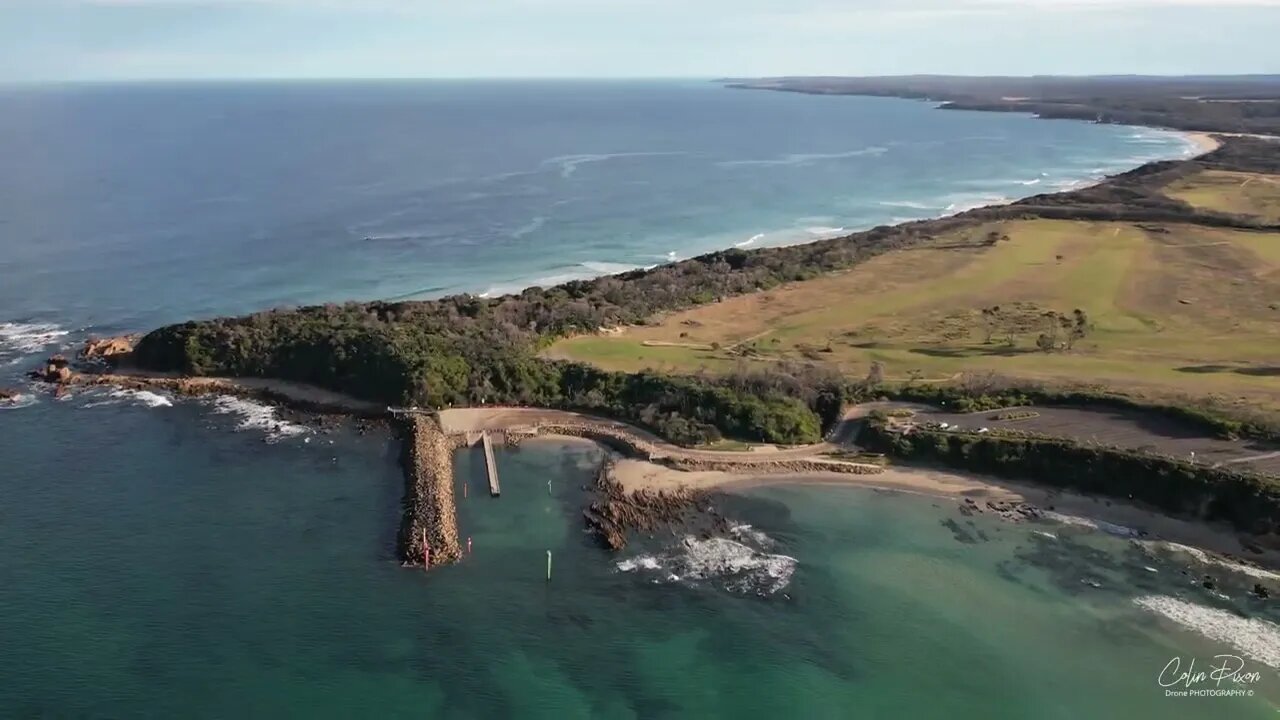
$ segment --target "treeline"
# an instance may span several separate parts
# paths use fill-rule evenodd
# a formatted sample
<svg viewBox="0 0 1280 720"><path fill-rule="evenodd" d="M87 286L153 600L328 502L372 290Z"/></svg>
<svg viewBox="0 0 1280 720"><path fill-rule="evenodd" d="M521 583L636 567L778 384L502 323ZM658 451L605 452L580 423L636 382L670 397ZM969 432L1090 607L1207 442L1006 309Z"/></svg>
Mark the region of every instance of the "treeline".
<svg viewBox="0 0 1280 720"><path fill-rule="evenodd" d="M1266 534L1280 532L1280 481L1122 449L1085 445L1058 438L1020 437L913 429L909 434L891 432L885 423L868 422L858 440L869 449L900 458L936 463L963 470L1013 479L1022 479L1083 492L1138 500L1177 515L1227 523L1244 532Z"/></svg>
<svg viewBox="0 0 1280 720"><path fill-rule="evenodd" d="M541 359L534 354L545 337L537 320L518 328L508 317L520 312L546 321L564 317L555 304L528 293L494 301L465 296L424 303L336 305L259 313L247 317L185 323L155 330L141 339L131 360L142 367L190 374L278 378L311 384L386 404L434 407L492 404L524 405L586 410L636 423L680 444L698 444L728 437L789 445L819 441L825 423L836 420L843 395L837 376L818 378L803 368L734 373L726 377L690 377L610 372L582 364Z"/></svg>
<svg viewBox="0 0 1280 720"><path fill-rule="evenodd" d="M556 338L615 326L642 323L657 314L759 290L841 269L888 250L915 245L933 236L972 224L970 219L946 219L876 229L841 238L793 247L722 251L659 267L495 298L459 295L429 301L332 304L177 324L150 332L138 342L131 361L143 368L191 374L278 378L307 383L382 403L443 408L454 405L519 404L591 409L644 424L674 441L692 443L727 435L743 439L785 443L816 441L835 412L819 398L839 396L778 370L773 379L660 377L653 374L630 376L540 358L537 353Z"/></svg>

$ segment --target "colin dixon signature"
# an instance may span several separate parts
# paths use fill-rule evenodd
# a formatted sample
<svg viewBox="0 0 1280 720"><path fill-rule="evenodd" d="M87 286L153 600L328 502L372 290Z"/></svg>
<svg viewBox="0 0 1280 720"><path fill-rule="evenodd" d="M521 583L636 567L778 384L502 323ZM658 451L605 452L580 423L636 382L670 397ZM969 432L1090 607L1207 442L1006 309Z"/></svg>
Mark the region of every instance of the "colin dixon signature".
<svg viewBox="0 0 1280 720"><path fill-rule="evenodd" d="M1196 658L1186 660L1176 655L1164 666L1158 677L1158 684L1165 689L1166 697L1252 696L1254 691L1247 687L1261 681L1261 672L1246 669L1246 664L1240 656L1220 654L1214 656L1204 669L1198 669Z"/></svg>

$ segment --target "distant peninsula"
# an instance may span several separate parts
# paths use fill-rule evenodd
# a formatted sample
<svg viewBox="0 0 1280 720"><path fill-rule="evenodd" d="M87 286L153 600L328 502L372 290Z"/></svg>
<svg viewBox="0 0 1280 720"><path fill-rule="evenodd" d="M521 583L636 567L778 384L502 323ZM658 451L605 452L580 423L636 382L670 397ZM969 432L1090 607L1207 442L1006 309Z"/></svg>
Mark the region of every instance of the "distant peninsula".
<svg viewBox="0 0 1280 720"><path fill-rule="evenodd" d="M942 109L1032 113L1045 119L1068 119L1205 132L1280 135L1280 75L1216 76L1150 76L1128 75L1083 77L1055 76L1011 77L965 77L934 75L890 77L788 77L722 80L728 87L818 94L878 96L937 101Z"/></svg>

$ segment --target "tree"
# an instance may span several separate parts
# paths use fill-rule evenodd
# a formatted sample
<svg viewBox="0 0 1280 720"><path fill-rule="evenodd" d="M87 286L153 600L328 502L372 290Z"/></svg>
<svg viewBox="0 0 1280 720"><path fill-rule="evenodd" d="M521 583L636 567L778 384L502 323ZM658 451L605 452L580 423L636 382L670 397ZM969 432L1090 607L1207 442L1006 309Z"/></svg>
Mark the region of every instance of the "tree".
<svg viewBox="0 0 1280 720"><path fill-rule="evenodd" d="M1046 321L1046 332L1039 335L1036 342L1037 348L1046 353L1056 350L1059 346L1059 332L1061 325L1061 316L1055 311L1048 311L1042 314L1042 318Z"/></svg>
<svg viewBox="0 0 1280 720"><path fill-rule="evenodd" d="M1084 310L1077 308L1073 312L1070 331L1068 335L1066 344L1068 351L1072 349L1077 341L1083 339L1088 333L1090 329L1089 318Z"/></svg>
<svg viewBox="0 0 1280 720"><path fill-rule="evenodd" d="M878 386L884 382L884 369L883 364L879 361L873 361L870 366L867 376L865 380L865 384L870 387Z"/></svg>
<svg viewBox="0 0 1280 720"><path fill-rule="evenodd" d="M1001 309L998 305L987 308L982 308L981 311L985 331L984 344L991 344L993 335L999 324L1001 315Z"/></svg>

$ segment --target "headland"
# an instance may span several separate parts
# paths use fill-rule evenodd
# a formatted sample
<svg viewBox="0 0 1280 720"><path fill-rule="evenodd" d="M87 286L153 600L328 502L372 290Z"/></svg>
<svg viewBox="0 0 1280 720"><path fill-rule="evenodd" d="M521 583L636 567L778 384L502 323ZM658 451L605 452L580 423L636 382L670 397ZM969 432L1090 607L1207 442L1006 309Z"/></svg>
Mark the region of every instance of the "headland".
<svg viewBox="0 0 1280 720"><path fill-rule="evenodd" d="M1195 135L1202 154L1189 160L1152 163L1084 188L790 247L726 250L658 267L494 298L460 295L430 301L353 303L188 322L88 347L81 365L56 357L34 374L56 384L99 383L164 389L181 394L246 394L313 410L379 416L398 408L424 408L406 416L406 496L400 548L403 561L416 562L425 542L443 563L459 553L448 457L476 431L500 431L508 441L544 435L585 437L602 443L627 457L601 474L606 544L615 547L617 533L695 503L703 489L784 478L826 482L849 479L893 489L952 495L976 490L957 475L904 472L894 462L921 462L1051 485L1053 494L1085 492L1146 504L1182 521L1226 528L1259 558L1280 546L1280 485L1267 464L1280 439L1274 346L1280 305L1274 248L1280 235L1280 143L1235 134ZM1133 410L1175 420L1202 437L1223 437L1247 445L1229 464L1122 437L1062 429L1056 434L995 426L1000 412L1065 405L1106 413ZM904 399L982 416L971 429L942 420L906 424L886 413L869 415L867 401ZM1187 130L1250 134L1267 128L1187 120L1149 123ZM833 301L863 296L882 311L870 324ZM992 503L1016 503L1029 494L986 486ZM1007 98L996 109L1060 117ZM806 84L746 85L773 90L836 92ZM1108 469L1121 466L1134 473L1133 482L1114 483ZM960 292L922 297L921 285ZM1129 278L1125 271L1152 267L1164 272ZM672 493L661 502L635 493ZM1124 123L1126 114L1089 119ZM1226 317L1231 332L1213 334Z"/></svg>

